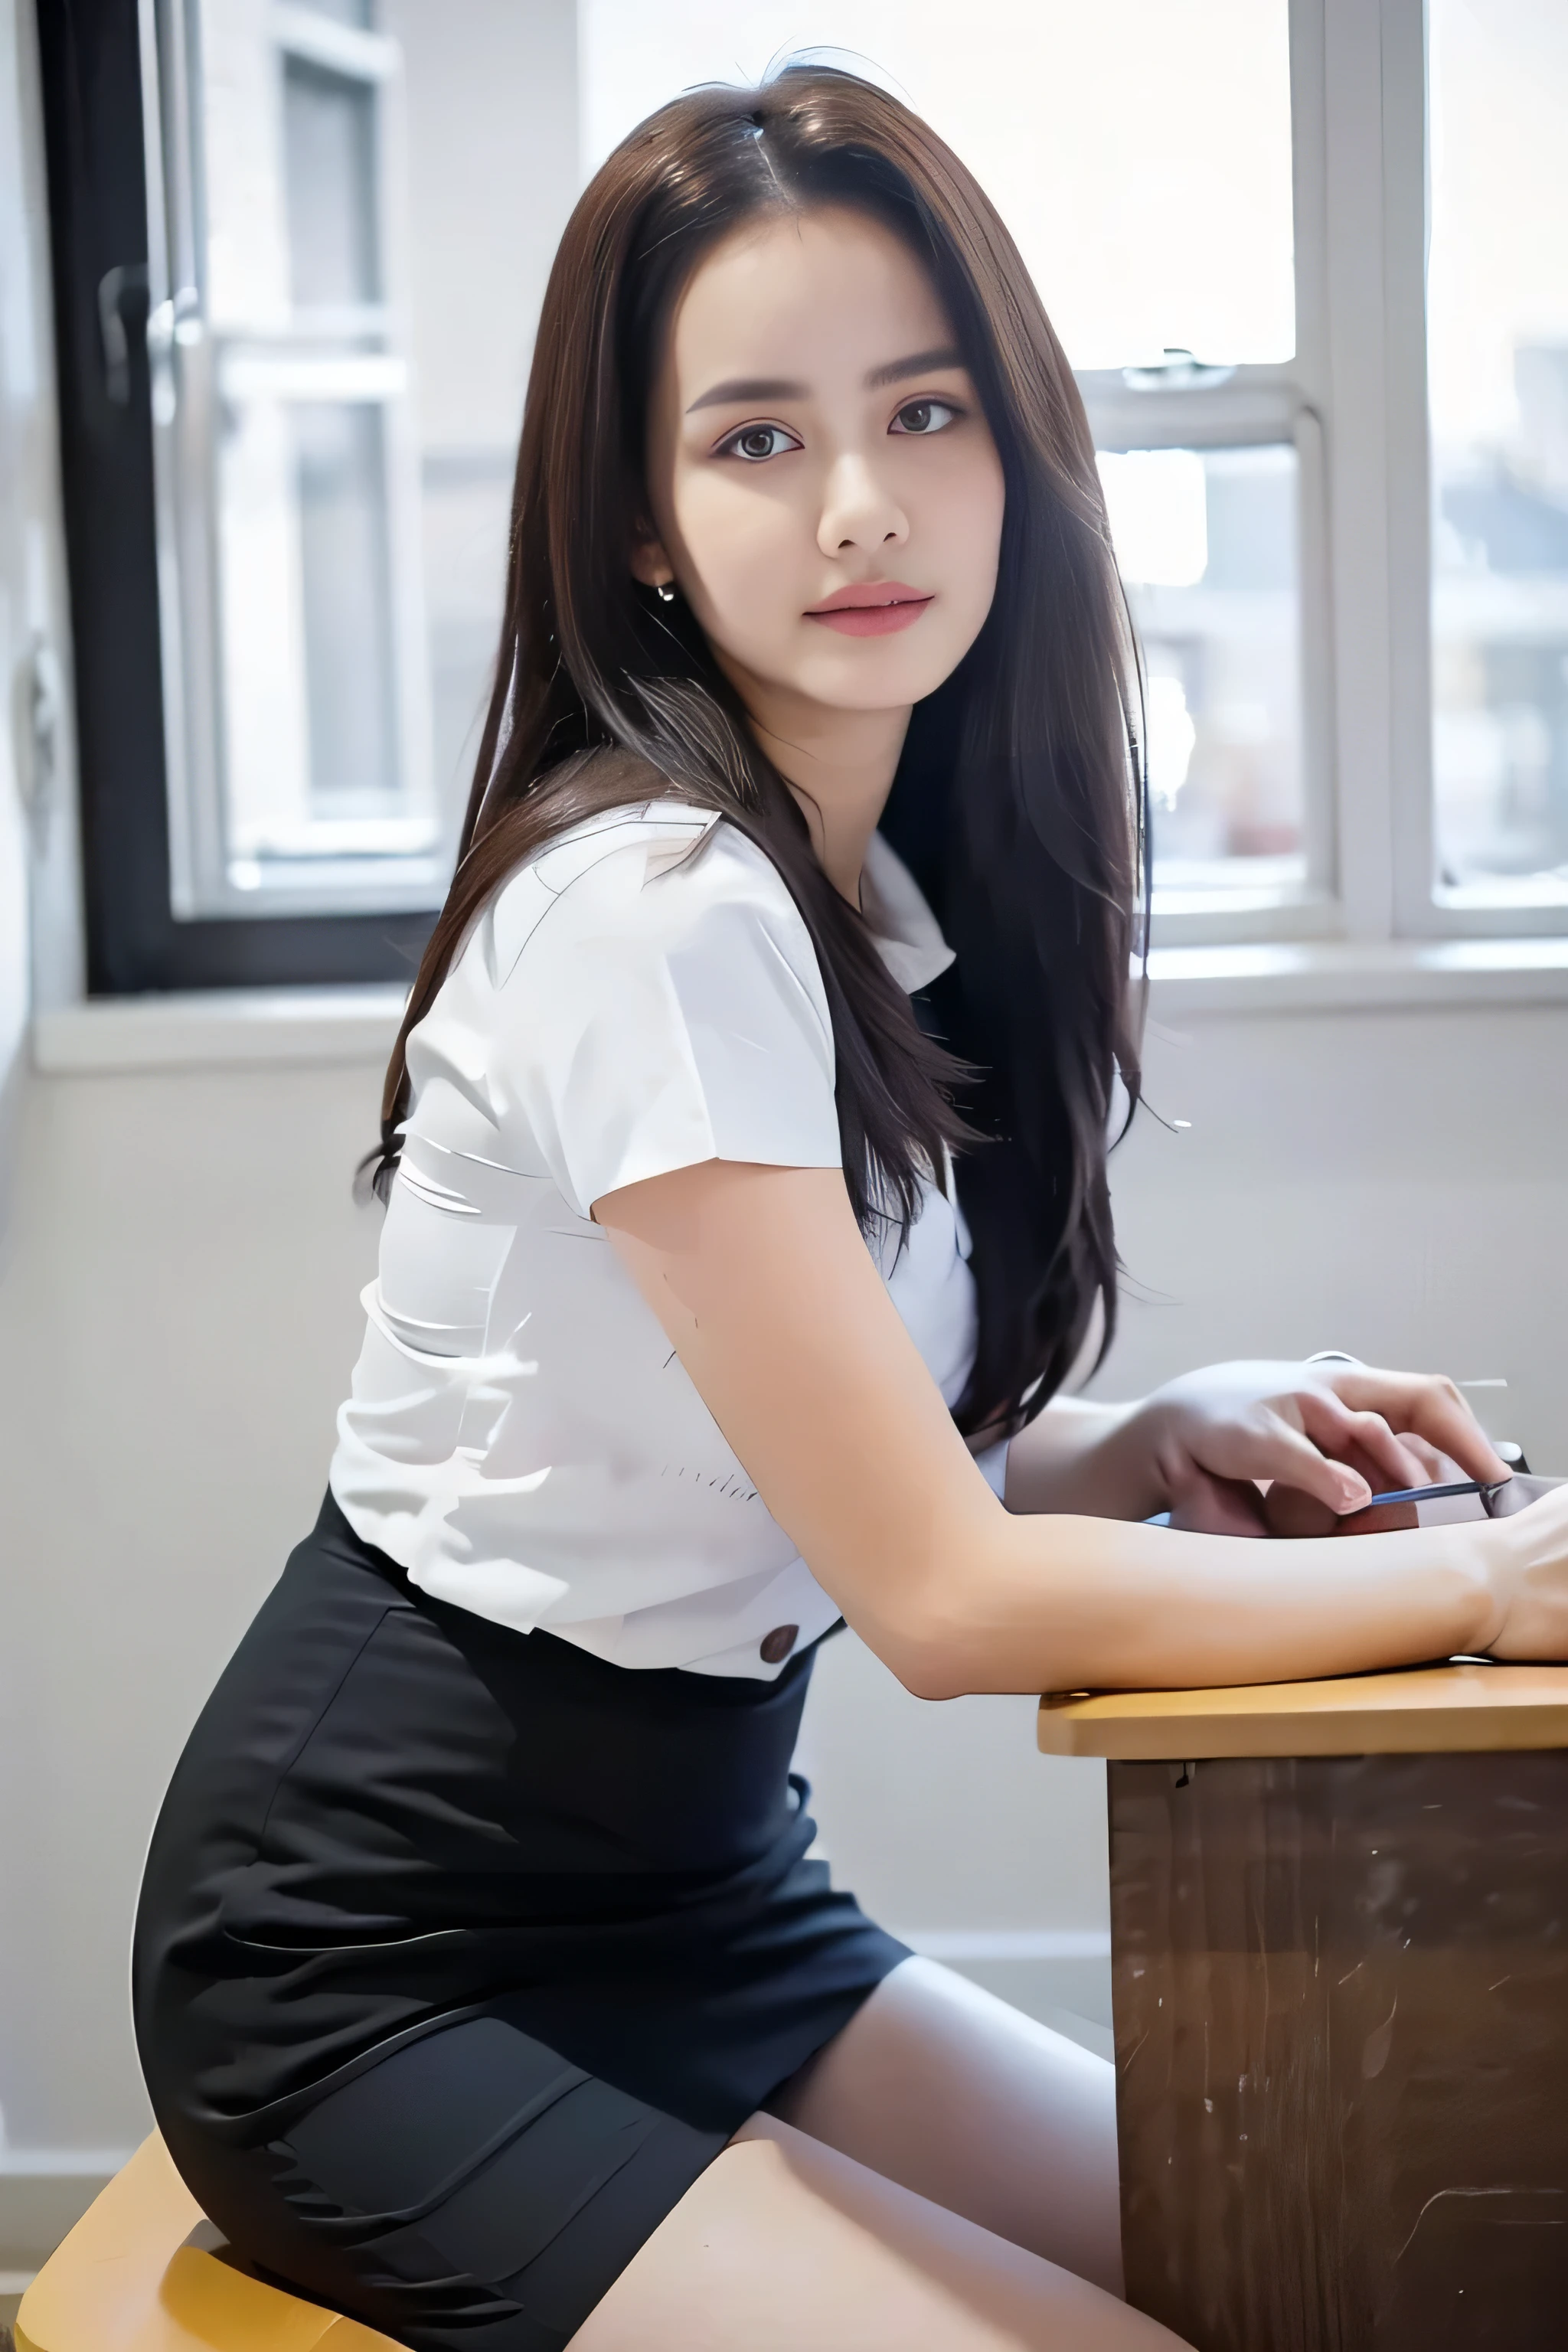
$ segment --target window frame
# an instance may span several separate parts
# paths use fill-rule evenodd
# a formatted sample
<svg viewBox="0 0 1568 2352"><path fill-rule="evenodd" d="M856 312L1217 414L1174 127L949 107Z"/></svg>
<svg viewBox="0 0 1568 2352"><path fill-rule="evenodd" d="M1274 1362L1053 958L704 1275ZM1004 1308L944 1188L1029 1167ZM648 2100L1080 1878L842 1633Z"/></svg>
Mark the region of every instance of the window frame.
<svg viewBox="0 0 1568 2352"><path fill-rule="evenodd" d="M148 306L149 216L142 90L142 36L138 0L75 0L68 9L38 0L39 63L49 200L62 487L73 640L88 994L103 997L155 992L411 981L436 911L252 915L178 919L174 911L151 393L145 328ZM118 382L104 337L118 322Z"/></svg>
<svg viewBox="0 0 1568 2352"><path fill-rule="evenodd" d="M405 335L402 60L396 42L286 0L272 0L264 26L280 81L299 64L360 92L372 109L372 178L379 291L375 300L328 320L297 310L286 328L216 318L207 285L205 129L193 120L192 79L201 73L200 0L140 0L150 227L148 347L151 373L172 858L171 887L175 917L226 916L247 920L259 905L279 914L434 909L445 896L450 848L431 772L417 478ZM431 837L413 854L375 856L350 847L330 860L306 848L251 891L239 886L234 852L226 696L223 549L216 418L243 376L255 397L373 408L379 418L378 468L387 542L391 719L395 779L407 805L400 823L425 823Z"/></svg>
<svg viewBox="0 0 1568 2352"><path fill-rule="evenodd" d="M1303 370L1237 367L1230 383L1209 389L1129 394L1113 380L1080 376L1095 444L1100 450L1289 446L1297 457L1297 525L1303 844L1303 879L1282 889L1237 883L1205 894L1201 904L1183 903L1187 895L1161 888L1155 873L1151 936L1154 946L1332 936L1339 925L1332 730L1333 690L1326 461L1321 415L1305 390Z"/></svg>
<svg viewBox="0 0 1568 2352"><path fill-rule="evenodd" d="M1426 0L1291 0L1289 20L1298 358L1278 368L1237 368L1226 383L1133 393L1114 373L1080 378L1097 438L1106 446L1210 446L1292 438L1300 458L1303 729L1308 879L1300 892L1223 908L1156 909L1154 943L1173 948L1279 941L1370 949L1568 933L1568 907L1445 905L1436 888L1432 761L1430 526L1426 320L1427 100ZM59 363L62 459L76 666L90 992L407 979L434 912L228 914L182 921L174 913L154 514L153 433L145 341L149 197L140 92L146 58L138 0L79 0L70 11L39 4ZM120 268L126 350L122 399L107 390L100 289Z"/></svg>

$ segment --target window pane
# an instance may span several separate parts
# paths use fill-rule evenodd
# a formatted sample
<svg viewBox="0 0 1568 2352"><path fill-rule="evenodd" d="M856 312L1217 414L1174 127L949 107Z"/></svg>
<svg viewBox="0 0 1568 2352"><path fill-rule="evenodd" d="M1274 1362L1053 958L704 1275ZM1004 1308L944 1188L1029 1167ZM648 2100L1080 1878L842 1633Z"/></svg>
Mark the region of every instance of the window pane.
<svg viewBox="0 0 1568 2352"><path fill-rule="evenodd" d="M1177 346L1215 363L1279 362L1295 351L1288 0L973 0L960 10L946 0L581 0L584 169L592 168L637 121L684 86L762 74L771 60L816 45L841 52L834 61L878 73L932 122L983 182L1018 241L1075 367L1089 369L1147 362Z"/></svg>
<svg viewBox="0 0 1568 2352"><path fill-rule="evenodd" d="M1235 905L1240 893L1269 898L1305 881L1300 708L1297 457L1292 446L1139 451L1100 455L1113 541L1147 664L1146 719L1155 889L1163 905Z"/></svg>
<svg viewBox="0 0 1568 2352"><path fill-rule="evenodd" d="M1431 0L1432 231L1429 270L1429 357L1433 458L1434 764L1439 889L1462 903L1568 901L1568 16L1560 0Z"/></svg>

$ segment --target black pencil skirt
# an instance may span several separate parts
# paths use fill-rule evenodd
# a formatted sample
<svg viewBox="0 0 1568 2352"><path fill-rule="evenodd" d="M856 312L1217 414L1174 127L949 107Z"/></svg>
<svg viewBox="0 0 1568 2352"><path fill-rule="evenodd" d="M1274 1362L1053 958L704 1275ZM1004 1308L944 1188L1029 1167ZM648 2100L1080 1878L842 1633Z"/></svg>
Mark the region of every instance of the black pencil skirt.
<svg viewBox="0 0 1568 2352"><path fill-rule="evenodd" d="M358 1539L330 1496L213 1694L179 1764L153 1840L136 1927L133 1978L138 2044L156 2117L176 2164L205 2212L255 2269L426 2352L557 2352L734 2129L826 2042L905 1953L810 1861L805 1784L788 1772L811 1668L809 1652L772 1682L616 1668L542 1632L525 1637L417 1593L390 1559Z"/></svg>

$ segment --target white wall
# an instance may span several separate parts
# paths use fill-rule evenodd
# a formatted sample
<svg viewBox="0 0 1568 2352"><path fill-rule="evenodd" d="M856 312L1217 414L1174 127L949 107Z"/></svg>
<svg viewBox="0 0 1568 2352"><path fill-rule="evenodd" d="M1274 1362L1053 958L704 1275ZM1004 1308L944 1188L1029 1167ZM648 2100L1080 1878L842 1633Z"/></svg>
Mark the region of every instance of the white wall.
<svg viewBox="0 0 1568 2352"><path fill-rule="evenodd" d="M1 1879L7 1991L0 2087L11 2143L29 2147L127 2145L145 2127L145 2106L127 2040L126 1931L145 1843L162 1790L208 1685L320 1502L337 1401L359 1343L358 1290L374 1267L374 1219L352 1204L351 1171L375 1132L376 1072L329 1068L32 1079L24 1100L9 1265L0 1290L0 1489L5 1500L7 1650L25 1662L0 1731L0 1780L19 1801L6 1807Z"/></svg>
<svg viewBox="0 0 1568 2352"><path fill-rule="evenodd" d="M1568 1010L1545 1004L1421 1013L1410 1011L1164 1022L1156 989L1148 1055L1148 1102L1167 1119L1191 1119L1191 1132L1173 1135L1144 1117L1113 1163L1121 1248L1128 1272L1125 1323L1110 1380L1135 1389L1224 1353L1307 1352L1334 1346L1374 1361L1445 1369L1458 1379L1508 1378L1508 1392L1472 1398L1495 1434L1519 1438L1538 1468L1568 1465Z"/></svg>

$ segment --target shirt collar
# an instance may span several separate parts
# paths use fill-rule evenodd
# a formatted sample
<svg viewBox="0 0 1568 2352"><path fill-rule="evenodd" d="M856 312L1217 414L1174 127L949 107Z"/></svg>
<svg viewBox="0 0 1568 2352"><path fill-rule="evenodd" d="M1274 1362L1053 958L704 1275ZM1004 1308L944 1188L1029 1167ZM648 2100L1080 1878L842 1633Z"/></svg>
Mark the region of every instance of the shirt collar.
<svg viewBox="0 0 1568 2352"><path fill-rule="evenodd" d="M861 877L861 909L879 952L899 985L911 994L926 987L955 961L955 951L948 945L926 899L906 866L879 831L872 834L864 860Z"/></svg>

